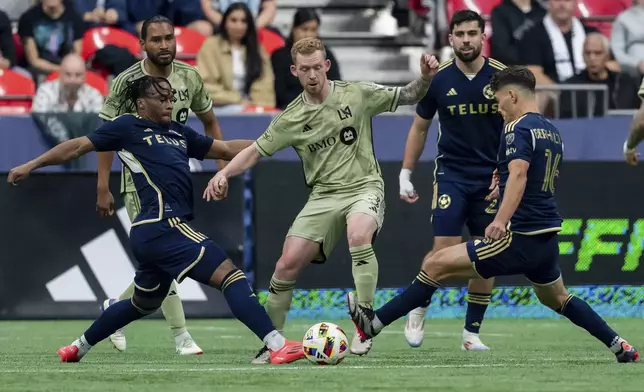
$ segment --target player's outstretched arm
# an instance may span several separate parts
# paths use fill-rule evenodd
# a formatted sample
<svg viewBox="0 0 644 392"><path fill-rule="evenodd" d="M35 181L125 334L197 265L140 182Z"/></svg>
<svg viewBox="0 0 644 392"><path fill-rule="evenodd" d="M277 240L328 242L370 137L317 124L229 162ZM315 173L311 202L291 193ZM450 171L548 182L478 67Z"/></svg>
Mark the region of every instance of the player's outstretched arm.
<svg viewBox="0 0 644 392"><path fill-rule="evenodd" d="M242 174L257 163L260 157L259 153L254 145L250 145L244 149L231 160L227 166L216 174L209 182L203 194L203 198L208 201L213 200L222 200L226 198L228 189L228 178Z"/></svg>
<svg viewBox="0 0 644 392"><path fill-rule="evenodd" d="M505 188L503 199L493 222L486 230L486 237L496 240L501 239L505 234L508 223L519 205L524 193L527 181L527 175L530 163L522 159L514 159L508 163L508 169L509 173Z"/></svg>
<svg viewBox="0 0 644 392"><path fill-rule="evenodd" d="M12 169L8 176L8 182L14 184L27 178L32 171L45 166L59 165L78 158L91 151L95 150L94 146L88 137L84 136L63 142L36 158L22 165Z"/></svg>
<svg viewBox="0 0 644 392"><path fill-rule="evenodd" d="M411 174L424 149L430 125L432 120L427 120L416 114L411 127L409 131L405 147L403 165L399 176L400 194L400 198L408 202L412 203L418 200L418 196L411 181Z"/></svg>
<svg viewBox="0 0 644 392"><path fill-rule="evenodd" d="M209 151L206 155L206 158L210 159L225 160L229 161L233 159L242 151L246 148L252 145L253 140L233 140L227 141L213 140L212 146Z"/></svg>
<svg viewBox="0 0 644 392"><path fill-rule="evenodd" d="M426 94L432 79L438 71L439 61L432 55L424 54L420 60L421 76L402 88L400 92L399 105L409 105L418 103Z"/></svg>
<svg viewBox="0 0 644 392"><path fill-rule="evenodd" d="M638 161L639 155L635 149L644 138L644 101L635 115L631 124L631 127L629 135L624 145L624 156L627 163L631 165L636 165Z"/></svg>

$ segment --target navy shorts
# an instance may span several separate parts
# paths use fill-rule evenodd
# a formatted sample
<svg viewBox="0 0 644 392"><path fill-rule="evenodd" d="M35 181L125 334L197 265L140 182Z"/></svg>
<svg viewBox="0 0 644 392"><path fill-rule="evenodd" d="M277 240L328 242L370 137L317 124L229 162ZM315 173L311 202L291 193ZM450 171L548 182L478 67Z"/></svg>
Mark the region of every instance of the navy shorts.
<svg viewBox="0 0 644 392"><path fill-rule="evenodd" d="M432 204L432 223L434 236L459 237L463 234L463 227L467 226L470 236L483 237L487 226L492 222L497 211L497 200L486 201L485 197L490 193L489 186L474 185L445 181L439 181L434 184L434 192Z"/></svg>
<svg viewBox="0 0 644 392"><path fill-rule="evenodd" d="M210 279L215 271L228 257L224 251L205 235L195 230L186 222L180 218L176 217L163 220L159 222L140 225L132 227L130 238L133 253L138 262L138 266L134 282L137 288L145 292L164 290L166 295L173 278L180 282L187 277L208 286Z"/></svg>
<svg viewBox="0 0 644 392"><path fill-rule="evenodd" d="M467 242L467 249L470 260L474 263L474 268L482 278L512 275L523 275L532 283L538 285L548 285L558 280L562 276L558 261L559 250L558 243L558 234L554 232L534 235L524 235L508 232L504 238L498 241L471 240Z"/></svg>

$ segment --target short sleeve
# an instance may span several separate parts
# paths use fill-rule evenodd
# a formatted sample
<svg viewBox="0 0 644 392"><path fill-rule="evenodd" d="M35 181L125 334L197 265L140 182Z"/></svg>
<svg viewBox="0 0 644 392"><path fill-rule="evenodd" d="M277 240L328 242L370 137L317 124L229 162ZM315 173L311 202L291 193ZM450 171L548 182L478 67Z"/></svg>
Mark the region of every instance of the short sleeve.
<svg viewBox="0 0 644 392"><path fill-rule="evenodd" d="M430 84L430 87L426 94L419 102L416 107L416 114L420 117L426 120L431 120L437 112L438 105Z"/></svg>
<svg viewBox="0 0 644 392"><path fill-rule="evenodd" d="M271 156L275 153L285 148L290 146L290 138L288 137L287 128L283 126L284 122L281 117L287 112L283 112L281 115L275 118L264 132L254 143L256 150L263 156Z"/></svg>
<svg viewBox="0 0 644 392"><path fill-rule="evenodd" d="M112 83L108 94L103 104L99 113L99 117L105 120L110 121L122 114L121 110L123 105L122 104L124 97L122 96L122 92L127 83L125 78L121 78L117 77Z"/></svg>
<svg viewBox="0 0 644 392"><path fill-rule="evenodd" d="M205 113L212 109L213 104L211 99L206 88L205 88L203 80L199 74L195 71L193 74L193 82L194 90L193 99L191 103L191 110L196 114L200 114Z"/></svg>
<svg viewBox="0 0 644 392"><path fill-rule="evenodd" d="M529 162L531 162L534 150L534 139L531 130L527 128L516 127L509 132L504 134L506 145L506 158L508 162L516 159L520 159Z"/></svg>
<svg viewBox="0 0 644 392"><path fill-rule="evenodd" d="M182 130L183 135L186 137L187 145L187 155L191 158L195 158L201 160L203 160L211 148L213 143L213 139L207 136L201 134L197 132L190 127L184 126Z"/></svg>
<svg viewBox="0 0 644 392"><path fill-rule="evenodd" d="M384 86L379 84L373 83L362 82L356 84L360 87L363 97L363 103L367 112L374 115L386 112L395 112L398 106L401 89L401 87Z"/></svg>
<svg viewBox="0 0 644 392"><path fill-rule="evenodd" d="M26 12L19 18L18 27L18 33L21 38L33 37L33 30L34 18L32 17L33 13L31 9Z"/></svg>
<svg viewBox="0 0 644 392"><path fill-rule="evenodd" d="M117 151L122 150L123 140L126 134L125 129L128 125L123 123L129 120L123 119L120 121L109 121L105 122L95 131L87 135L87 136L94 146L97 151Z"/></svg>

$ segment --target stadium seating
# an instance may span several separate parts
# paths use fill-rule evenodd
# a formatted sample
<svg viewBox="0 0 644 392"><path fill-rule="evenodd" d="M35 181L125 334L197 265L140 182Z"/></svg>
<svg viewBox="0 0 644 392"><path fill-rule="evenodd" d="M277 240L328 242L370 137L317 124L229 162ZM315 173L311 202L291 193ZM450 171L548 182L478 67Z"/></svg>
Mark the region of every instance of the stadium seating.
<svg viewBox="0 0 644 392"><path fill-rule="evenodd" d="M258 30L258 38L259 42L264 48L269 55L270 55L276 50L284 46L285 42L284 38L278 34L268 29L263 28Z"/></svg>
<svg viewBox="0 0 644 392"><path fill-rule="evenodd" d="M482 15L488 17L493 9L503 1L501 0L447 0L447 12L448 20L451 20L452 16L456 11L466 9L470 9L477 12Z"/></svg>
<svg viewBox="0 0 644 392"><path fill-rule="evenodd" d="M192 65L196 65L196 57L199 50L206 39L206 37L196 31L182 27L175 27L175 33L177 49L177 59L178 59Z"/></svg>
<svg viewBox="0 0 644 392"><path fill-rule="evenodd" d="M94 54L108 44L126 48L134 55L139 55L141 51L139 40L137 37L123 30L110 27L98 27L87 30L84 35L83 42L82 56L86 61L91 59Z"/></svg>
<svg viewBox="0 0 644 392"><path fill-rule="evenodd" d="M27 113L31 110L32 100L36 90L34 81L30 78L19 73L9 70L0 70L0 114L23 114Z"/></svg>
<svg viewBox="0 0 644 392"><path fill-rule="evenodd" d="M86 76L86 84L87 84L97 89L102 95L106 96L109 92L108 81L99 74L91 71L87 71ZM59 78L59 72L53 72L47 76L46 80L48 81L55 80Z"/></svg>
<svg viewBox="0 0 644 392"><path fill-rule="evenodd" d="M609 1L603 0L578 0L576 12L576 16L585 20L585 24L592 26L600 30L605 35L610 37L612 29L612 23L615 17L621 12L631 6L632 2L629 0L613 0Z"/></svg>

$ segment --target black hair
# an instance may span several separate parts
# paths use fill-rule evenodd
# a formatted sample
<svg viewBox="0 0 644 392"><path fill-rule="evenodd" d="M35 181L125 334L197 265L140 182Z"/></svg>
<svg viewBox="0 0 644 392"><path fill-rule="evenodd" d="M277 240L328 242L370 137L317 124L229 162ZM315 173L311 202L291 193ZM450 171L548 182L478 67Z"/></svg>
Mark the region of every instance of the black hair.
<svg viewBox="0 0 644 392"><path fill-rule="evenodd" d="M137 111L136 101L141 98L148 98L154 90L161 95L172 96L172 87L168 88L162 85L163 82L170 86L169 81L163 77L145 75L143 77L127 82L125 87L121 94L122 101L118 111L124 113L136 113Z"/></svg>
<svg viewBox="0 0 644 392"><path fill-rule="evenodd" d="M144 41L147 39L149 25L154 24L161 24L166 23L170 25L174 30L174 25L172 21L168 18L159 14L148 19L143 22L140 34L140 39Z"/></svg>
<svg viewBox="0 0 644 392"><path fill-rule="evenodd" d="M527 67L519 66L512 66L497 72L491 79L490 84L491 90L495 92L498 91L504 87L510 85L516 85L525 89L533 93L535 92L536 80L534 74Z"/></svg>
<svg viewBox="0 0 644 392"><path fill-rule="evenodd" d="M319 26L321 23L320 16L314 8L306 7L304 8L298 8L294 14L292 26L289 38L290 41L293 42L293 29L300 26L305 23L315 20Z"/></svg>
<svg viewBox="0 0 644 392"><path fill-rule="evenodd" d="M481 29L481 33L483 33L485 28L485 22L483 18L477 12L470 10L459 10L454 13L451 20L449 28L450 33L453 33L455 27L459 25L464 23L473 21L478 22L479 28Z"/></svg>
<svg viewBox="0 0 644 392"><path fill-rule="evenodd" d="M247 25L247 30L245 35L240 42L246 49L246 73L244 90L245 94L249 94L252 83L260 77L262 73L262 61L255 23L251 11L245 3L238 2L232 4L228 7L223 15L221 25L221 36L226 40L230 39L226 30L226 23L232 12L240 9L244 12Z"/></svg>

